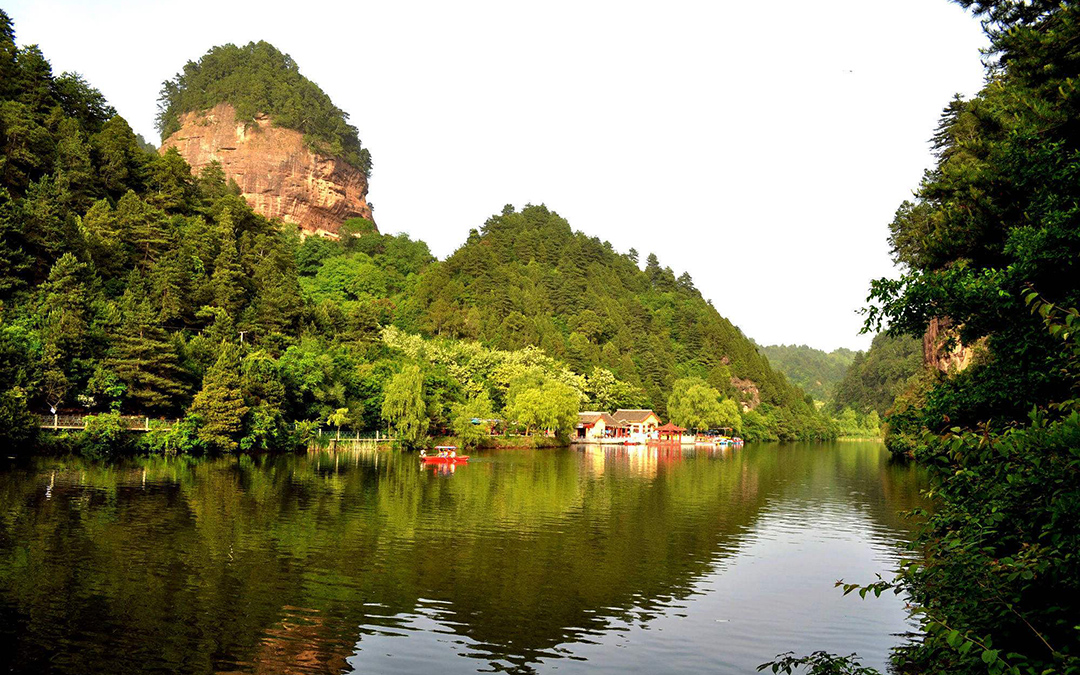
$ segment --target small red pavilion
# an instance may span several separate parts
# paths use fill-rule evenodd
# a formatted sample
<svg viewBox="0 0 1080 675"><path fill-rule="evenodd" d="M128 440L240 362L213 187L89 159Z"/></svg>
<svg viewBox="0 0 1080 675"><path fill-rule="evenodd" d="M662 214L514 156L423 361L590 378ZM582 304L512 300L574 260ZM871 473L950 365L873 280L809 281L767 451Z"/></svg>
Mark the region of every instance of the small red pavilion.
<svg viewBox="0 0 1080 675"><path fill-rule="evenodd" d="M670 422L655 429L660 443L681 443L682 439L682 433L687 430Z"/></svg>

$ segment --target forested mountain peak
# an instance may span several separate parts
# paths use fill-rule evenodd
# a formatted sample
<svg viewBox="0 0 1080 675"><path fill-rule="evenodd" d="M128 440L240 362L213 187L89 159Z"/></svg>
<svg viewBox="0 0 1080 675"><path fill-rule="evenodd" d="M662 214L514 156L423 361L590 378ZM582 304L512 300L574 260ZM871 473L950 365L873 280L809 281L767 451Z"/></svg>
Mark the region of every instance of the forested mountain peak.
<svg viewBox="0 0 1080 675"><path fill-rule="evenodd" d="M371 160L367 150L361 147L356 128L346 122L348 117L317 85L303 76L292 59L264 41L240 47L231 44L213 48L197 62L189 62L178 76L164 83L160 95L158 123L162 134L162 151L174 147L197 173L216 162L229 181L235 181L246 201L261 215L293 224L306 233L336 237L345 221L358 218L375 222L367 197Z"/></svg>
<svg viewBox="0 0 1080 675"><path fill-rule="evenodd" d="M509 205L470 234L465 244L443 262L429 268L398 320L406 326L427 334L475 339L502 349L517 349L532 343L584 374L599 366L644 390L649 405L663 414L675 380L686 377L700 378L722 393L773 417L780 435L825 434L825 424L801 391L768 365L747 337L702 297L688 273L678 277L650 253L642 270L637 252L617 253L611 244L572 229L568 221L543 205L528 205L519 211Z"/></svg>
<svg viewBox="0 0 1080 675"><path fill-rule="evenodd" d="M180 418L173 428L145 436L146 448L160 452L283 448L304 438L305 431L328 423L366 432L389 427L408 446L450 430L475 443L475 420L501 419L505 429L545 429L564 435L575 427L578 410L650 406L667 418L669 404L711 426L720 414L750 440L833 436L832 426L799 391L769 367L747 338L701 297L688 274L677 277L651 254L642 270L636 253L618 254L610 244L582 234L545 206L508 207L468 235L465 244L445 261L437 262L423 242L378 233L368 219L355 218L341 224L350 237L307 237L254 208L243 184L230 182L229 162L211 161L195 168L176 146L151 153L97 92L75 75L54 76L38 49L16 47L6 20L0 40L0 285L0 441L11 447L30 447L43 412L89 414L100 425L79 436L88 452L115 452L126 444L119 415ZM281 131L302 142L300 132L256 121L254 127L235 123L243 105L208 97L214 108L179 115L232 115L228 133L270 141ZM266 46L257 52L293 73L291 62ZM185 83L197 83L214 59L204 60ZM703 396L707 415L695 415ZM241 154L240 145L219 152ZM218 130L201 126L202 137Z"/></svg>
<svg viewBox="0 0 1080 675"><path fill-rule="evenodd" d="M174 78L163 83L158 102L158 127L163 140L180 129L183 113L206 111L221 103L229 103L235 110L239 120L252 124L258 115L267 115L278 126L300 131L318 152L340 158L369 175L372 166L369 152L362 147L356 127L348 123L348 114L337 107L319 86L301 74L295 61L264 40L239 47L232 44L213 47L197 61L189 61Z"/></svg>

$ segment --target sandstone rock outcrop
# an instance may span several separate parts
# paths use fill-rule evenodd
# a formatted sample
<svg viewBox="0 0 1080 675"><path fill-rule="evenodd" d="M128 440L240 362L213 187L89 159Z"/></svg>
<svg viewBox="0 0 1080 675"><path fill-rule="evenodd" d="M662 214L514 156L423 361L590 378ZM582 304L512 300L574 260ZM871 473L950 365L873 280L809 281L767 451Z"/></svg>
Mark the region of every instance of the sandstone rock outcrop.
<svg viewBox="0 0 1080 675"><path fill-rule="evenodd" d="M962 371L970 365L975 355L975 348L981 345L981 340L974 345L963 345L957 338L957 332L948 318L935 318L931 319L926 332L923 337L923 359L925 364L943 372L956 371ZM952 346L948 347L949 340L953 342Z"/></svg>
<svg viewBox="0 0 1080 675"><path fill-rule="evenodd" d="M297 225L303 233L336 236L342 223L347 219L359 217L374 221L371 208L366 200L368 185L367 176L360 170L334 157L313 153L299 131L272 126L270 118L262 116L249 125L237 120L232 105L222 103L207 111L187 113L181 117L181 129L164 140L160 153L174 146L197 174L212 161L219 161L227 179L235 180L245 198L255 211L268 218L276 218Z"/></svg>

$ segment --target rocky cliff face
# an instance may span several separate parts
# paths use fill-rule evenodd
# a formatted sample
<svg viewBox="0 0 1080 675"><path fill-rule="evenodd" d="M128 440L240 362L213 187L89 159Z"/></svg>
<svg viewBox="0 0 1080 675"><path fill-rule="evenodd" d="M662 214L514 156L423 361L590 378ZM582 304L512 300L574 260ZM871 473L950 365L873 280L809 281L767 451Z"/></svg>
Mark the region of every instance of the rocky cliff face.
<svg viewBox="0 0 1080 675"><path fill-rule="evenodd" d="M361 217L373 221L372 210L366 200L368 181L363 172L336 158L312 153L300 132L273 126L265 115L249 125L237 120L235 110L225 102L203 113L187 113L181 117L181 129L164 140L160 153L174 146L197 173L214 160L220 162L227 178L235 180L249 204L260 214L297 225L303 233L337 236L340 225L347 219Z"/></svg>
<svg viewBox="0 0 1080 675"><path fill-rule="evenodd" d="M970 365L974 357L976 347L981 346L982 340L978 341L975 345L963 345L956 338L956 331L948 318L935 318L931 319L926 332L923 337L923 355L925 364L943 372L956 371L962 371ZM950 349L946 346L951 338L955 342Z"/></svg>

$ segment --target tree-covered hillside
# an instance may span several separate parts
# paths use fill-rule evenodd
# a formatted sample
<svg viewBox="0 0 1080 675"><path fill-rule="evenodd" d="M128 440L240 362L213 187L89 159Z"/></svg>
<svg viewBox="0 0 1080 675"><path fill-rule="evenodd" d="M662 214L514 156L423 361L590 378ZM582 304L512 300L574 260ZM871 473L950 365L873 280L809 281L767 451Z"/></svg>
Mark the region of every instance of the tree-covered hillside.
<svg viewBox="0 0 1080 675"><path fill-rule="evenodd" d="M881 417L889 412L896 398L909 385L909 381L923 371L922 341L910 336L891 336L886 333L876 335L867 353L857 353L842 379L836 386L829 406L832 412L839 414L847 407L859 414L875 412Z"/></svg>
<svg viewBox="0 0 1080 675"><path fill-rule="evenodd" d="M935 506L893 585L915 605L921 637L900 648L895 672L1036 674L1080 672L1080 571L1078 513L1080 494L1080 190L1080 6L1054 0L958 0L981 20L990 40L986 86L974 98L949 102L934 140L937 158L911 201L901 205L891 226L893 255L907 270L902 278L875 280L867 329L876 330L886 321L894 333L922 337L932 319L947 320L959 341L977 347L970 366L958 372L929 371L902 394L888 420L887 446L897 454L911 455L928 467Z"/></svg>
<svg viewBox="0 0 1080 675"><path fill-rule="evenodd" d="M827 352L804 345L771 345L758 348L769 361L770 366L779 371L813 397L816 401L827 402L831 399L836 385L844 376L858 352L843 348Z"/></svg>
<svg viewBox="0 0 1080 675"><path fill-rule="evenodd" d="M810 399L769 366L748 338L701 296L687 273L676 278L671 269L661 267L654 254L648 256L644 271L639 268L638 252L616 253L610 244L572 230L567 221L543 206L528 206L519 212L508 206L471 234L465 244L445 261L428 269L400 313L401 326L429 334L476 339L508 350L536 344L581 374L600 366L644 390L652 408L666 414L667 399L677 378L700 377L726 396L739 399L770 417L776 435L783 438L828 436L828 422L816 412Z"/></svg>
<svg viewBox="0 0 1080 675"><path fill-rule="evenodd" d="M239 119L253 120L259 114L268 114L275 125L301 131L317 151L336 156L369 174L372 166L370 154L361 144L356 127L348 123L348 114L337 107L319 86L302 75L293 59L266 42L261 41L240 47L230 44L212 48L197 62L189 61L175 78L164 83L159 96L158 126L163 140L180 128L180 117L183 113L206 110L222 102L230 103L236 110Z"/></svg>
<svg viewBox="0 0 1080 675"><path fill-rule="evenodd" d="M389 427L407 445L422 445L430 435L453 432L469 443L487 435L471 421L501 419L504 429L546 430L566 436L580 410L652 405L663 412L675 377L698 376L711 386L698 389L741 416L735 396L756 407L741 426L760 439L829 436L832 429L794 387L767 366L747 339L703 301L686 276L677 280L651 258L647 271L595 240L571 232L564 221L540 206L495 217L446 263L436 262L424 243L372 231L367 220L345 222L340 241L309 237L255 214L214 163L195 176L178 152L150 153L96 91L74 75L54 76L39 50L16 47L9 19L0 13L0 123L4 131L0 172L0 438L21 451L33 448L37 413L52 411L97 415L78 443L105 453L132 441L119 431L120 414L179 419L173 429L140 437L150 450L187 451L288 448L316 425L371 432Z"/></svg>
<svg viewBox="0 0 1080 675"><path fill-rule="evenodd" d="M1080 12L1072 3L963 0L984 18L995 56L986 87L971 100L954 99L945 107L933 143L938 161L926 173L912 201L901 203L890 226L893 257L907 272L900 280L882 279L873 282L870 328L876 329L884 319L893 332L922 336L932 318L946 319L957 328L956 337L967 345L982 344L974 363L955 377L942 378L927 395L912 433L922 427L938 431L955 426L989 421L1004 426L1026 419L1032 407L1070 398L1070 384L1059 342L1046 331L1041 317L1030 313L1024 299L1030 289L1056 305L1075 308L1080 302L1080 93L1076 78L1080 56L1076 47Z"/></svg>

